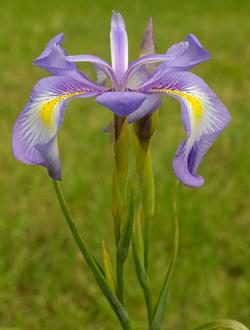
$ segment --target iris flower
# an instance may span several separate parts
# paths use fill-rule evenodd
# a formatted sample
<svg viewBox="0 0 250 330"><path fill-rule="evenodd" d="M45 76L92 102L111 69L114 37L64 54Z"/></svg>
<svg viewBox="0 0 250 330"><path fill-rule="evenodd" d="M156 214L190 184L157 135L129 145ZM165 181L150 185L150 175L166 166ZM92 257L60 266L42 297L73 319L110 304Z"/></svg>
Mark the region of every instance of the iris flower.
<svg viewBox="0 0 250 330"><path fill-rule="evenodd" d="M66 106L71 98L78 98L95 97L98 103L108 108L119 117L127 117L129 122L137 120L158 108L163 95L170 95L179 101L181 106L181 119L186 132L186 138L180 145L173 160L173 166L175 174L182 183L192 187L200 187L205 180L196 174L197 169L203 157L216 138L230 121L230 115L221 101L202 79L187 70L200 63L209 59L210 55L202 46L196 37L190 34L185 41L175 44L164 54L155 54L145 55L128 64L128 46L127 35L123 18L119 13L113 12L111 20L110 42L111 46L111 65L101 58L91 55L81 55L69 56L61 46L64 39L63 34L59 34L50 41L39 57L33 63L54 75L42 79L34 86L29 101L17 119L13 131L13 151L16 158L25 164L36 164L46 167L50 176L55 180L61 180L61 167L57 141L57 133L62 124ZM82 72L77 69L75 62L88 62L94 64L97 71L98 80L96 83L92 81ZM146 70L146 65L155 62L159 63L155 70L150 74ZM112 88L105 87L106 78L110 80Z"/></svg>

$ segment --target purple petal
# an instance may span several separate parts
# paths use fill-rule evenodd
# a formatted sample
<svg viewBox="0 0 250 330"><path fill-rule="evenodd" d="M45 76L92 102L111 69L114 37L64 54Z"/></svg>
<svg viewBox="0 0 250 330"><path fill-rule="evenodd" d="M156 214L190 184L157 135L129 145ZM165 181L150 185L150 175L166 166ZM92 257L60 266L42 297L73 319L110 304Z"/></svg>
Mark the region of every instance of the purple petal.
<svg viewBox="0 0 250 330"><path fill-rule="evenodd" d="M128 82L127 87L130 89L135 88L140 85L144 82L148 80L149 80L149 76L150 76L148 71L145 66L141 67L140 67L131 77Z"/></svg>
<svg viewBox="0 0 250 330"><path fill-rule="evenodd" d="M124 117L129 115L139 108L145 99L146 95L136 92L105 92L107 93L101 95L96 98L96 101L102 105L108 108L116 114L121 117Z"/></svg>
<svg viewBox="0 0 250 330"><path fill-rule="evenodd" d="M94 64L94 67L96 71L96 81L97 85L101 86L105 86L107 78L107 76L103 71L98 65Z"/></svg>
<svg viewBox="0 0 250 330"><path fill-rule="evenodd" d="M63 33L56 35L52 40L50 40L45 49L42 53L33 63L38 66L56 75L66 75L71 77L75 79L80 79L84 78L90 81L82 72L78 70L74 62L80 61L93 63L98 65L98 71L102 70L107 74L108 71L110 76L114 75L112 69L108 63L101 59L95 56L90 55L68 56L67 55L64 49L60 47L64 40Z"/></svg>
<svg viewBox="0 0 250 330"><path fill-rule="evenodd" d="M40 80L33 89L28 103L18 117L13 130L12 144L14 156L23 163L40 165L46 167L51 177L56 180L61 180L61 169L59 156L56 137L57 132L61 126L63 119L65 108L69 100L73 97L86 97L95 96L107 90L95 85L86 83L86 80L81 81L65 76L54 76Z"/></svg>
<svg viewBox="0 0 250 330"><path fill-rule="evenodd" d="M152 63L169 61L173 59L173 56L172 56L165 54L150 54L152 55L147 55L143 56L136 60L130 63L128 68L123 77L121 82L121 86L125 88L127 85L129 80L136 71L143 66Z"/></svg>
<svg viewBox="0 0 250 330"><path fill-rule="evenodd" d="M118 86L118 83L114 72L112 68L107 62L100 58L96 56L90 55L76 55L72 56L67 56L67 60L70 62L87 62L95 64L109 77L111 81L113 86L116 87Z"/></svg>
<svg viewBox="0 0 250 330"><path fill-rule="evenodd" d="M187 133L187 137L184 142L180 145L173 161L174 171L179 180L190 187L198 187L202 185L205 180L201 177L196 175L197 168L206 153L213 143L216 138L228 124L231 118L226 108L220 100L204 81L192 73L188 72L175 72L167 72L158 80L143 84L138 90L139 92L150 93L158 93L167 94L179 100L181 104L182 119L184 127Z"/></svg>
<svg viewBox="0 0 250 330"><path fill-rule="evenodd" d="M141 106L128 116L128 122L130 123L140 119L149 114L155 111L160 107L161 103L161 96L159 95L148 95L144 101L141 105L139 105Z"/></svg>
<svg viewBox="0 0 250 330"><path fill-rule="evenodd" d="M168 49L167 54L171 56L175 56L175 60L171 62L171 61L164 63L165 67L173 67L178 68L182 70L188 70L198 64L208 60L212 57L209 52L203 48L197 37L192 34L189 34L185 41L174 45Z"/></svg>
<svg viewBox="0 0 250 330"><path fill-rule="evenodd" d="M209 60L211 56L209 52L203 48L197 37L196 38L193 34L189 34L185 41L176 44L169 48L166 54L173 57L173 60L165 62L158 67L153 75L154 80L161 75L162 75L163 71L168 70L173 68L176 70L182 70L180 71L188 70L200 63Z"/></svg>
<svg viewBox="0 0 250 330"><path fill-rule="evenodd" d="M68 61L67 59L66 52L60 46L62 42L63 44L64 38L63 33L60 33L52 39L50 40L45 49L41 54L33 63L37 66L42 68L56 75L64 75L69 71L77 71L77 69L74 63Z"/></svg>
<svg viewBox="0 0 250 330"><path fill-rule="evenodd" d="M128 65L128 45L127 34L124 21L122 17L119 13L113 12L111 20L111 24L110 41L111 51L112 67L115 73L119 80L121 78L127 69Z"/></svg>

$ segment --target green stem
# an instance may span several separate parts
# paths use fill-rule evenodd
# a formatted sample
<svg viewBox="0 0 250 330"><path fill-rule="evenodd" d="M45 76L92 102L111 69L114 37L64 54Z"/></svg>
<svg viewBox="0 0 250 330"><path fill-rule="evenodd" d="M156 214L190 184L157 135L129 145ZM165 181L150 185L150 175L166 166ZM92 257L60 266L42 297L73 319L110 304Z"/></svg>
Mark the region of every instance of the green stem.
<svg viewBox="0 0 250 330"><path fill-rule="evenodd" d="M139 218L137 218L135 224L135 230L133 234L132 244L132 248L135 266L136 272L137 277L141 286L142 287L145 301L147 310L148 322L149 330L151 326L153 313L152 302L151 287L149 278L145 270L143 256L143 245L140 225Z"/></svg>
<svg viewBox="0 0 250 330"><path fill-rule="evenodd" d="M113 181L113 204L114 226L116 246L117 251L116 262L117 293L118 298L123 305L124 286L123 279L124 264L125 260L123 261L120 260L118 251L121 240L121 225L124 218L124 213L126 205L126 191L128 168L128 154L129 150L128 127L128 123L126 117L120 117L116 115L114 117L114 141L113 146L115 166L114 170Z"/></svg>
<svg viewBox="0 0 250 330"><path fill-rule="evenodd" d="M143 287L144 295L146 304L148 319L148 324L150 330L151 328L151 326L153 315L152 298L151 289L150 285Z"/></svg>
<svg viewBox="0 0 250 330"><path fill-rule="evenodd" d="M149 216L145 215L144 220L144 266L146 274L148 271L148 264L149 246L149 238L150 226L151 218Z"/></svg>
<svg viewBox="0 0 250 330"><path fill-rule="evenodd" d="M105 278L99 268L91 254L88 249L84 241L81 237L77 229L76 228L72 218L69 211L61 189L58 182L53 180L53 183L56 193L60 206L70 230L82 254L96 279L97 282L103 293L109 302L111 306L118 318L124 330L132 330L131 325L127 313L117 298L113 294L108 285Z"/></svg>
<svg viewBox="0 0 250 330"><path fill-rule="evenodd" d="M118 260L118 258L117 257L116 266L117 281L118 297L119 299L122 304L124 304L124 290L123 277L124 267L124 263Z"/></svg>

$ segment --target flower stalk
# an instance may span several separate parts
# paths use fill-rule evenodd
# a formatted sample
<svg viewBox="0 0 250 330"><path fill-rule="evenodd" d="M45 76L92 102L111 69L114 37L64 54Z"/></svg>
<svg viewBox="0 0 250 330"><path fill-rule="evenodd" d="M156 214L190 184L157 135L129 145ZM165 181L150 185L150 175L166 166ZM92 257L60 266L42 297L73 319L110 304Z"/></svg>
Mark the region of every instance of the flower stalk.
<svg viewBox="0 0 250 330"><path fill-rule="evenodd" d="M123 281L124 263L126 259L121 258L121 250L123 247L121 234L121 230L122 224L125 220L126 214L126 192L127 186L128 164L129 140L128 133L129 135L127 118L114 115L114 137L113 142L114 162L113 185L113 205L114 227L115 231L116 251L116 271L117 289L118 297L123 304L124 302L124 286Z"/></svg>
<svg viewBox="0 0 250 330"><path fill-rule="evenodd" d="M128 152L129 148L128 139L128 123L126 117L120 117L116 115L114 117L114 135L113 144L114 162L113 185L113 213L114 219L115 233L116 245L118 245L120 238L121 223L124 210L126 202L126 190L128 167Z"/></svg>

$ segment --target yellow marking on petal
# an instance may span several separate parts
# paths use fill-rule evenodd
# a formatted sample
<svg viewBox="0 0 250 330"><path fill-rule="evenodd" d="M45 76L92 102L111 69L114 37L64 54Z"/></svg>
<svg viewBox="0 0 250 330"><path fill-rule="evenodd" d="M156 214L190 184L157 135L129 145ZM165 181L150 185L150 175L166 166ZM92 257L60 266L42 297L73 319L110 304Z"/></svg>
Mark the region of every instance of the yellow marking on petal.
<svg viewBox="0 0 250 330"><path fill-rule="evenodd" d="M202 117L202 103L200 99L187 93L181 91L168 89L155 89L152 91L157 92L162 92L170 94L179 96L189 102L192 108L195 119L195 120L200 121Z"/></svg>
<svg viewBox="0 0 250 330"><path fill-rule="evenodd" d="M75 93L70 93L59 96L52 99L43 103L41 107L40 115L41 119L45 126L50 126L53 124L52 121L52 117L53 111L56 105L60 102L68 98L73 96L85 94L87 92L73 92Z"/></svg>

